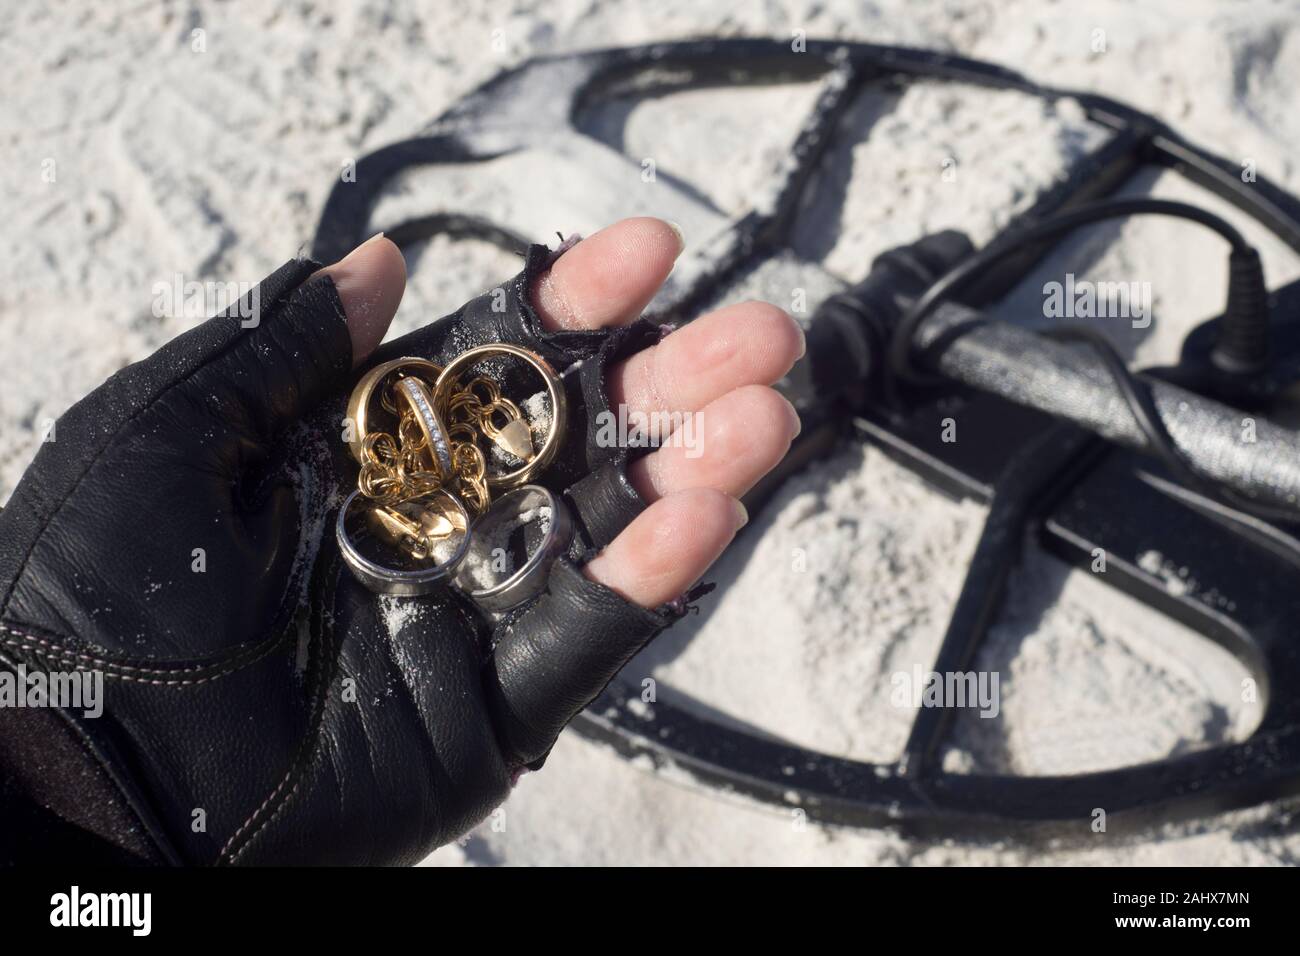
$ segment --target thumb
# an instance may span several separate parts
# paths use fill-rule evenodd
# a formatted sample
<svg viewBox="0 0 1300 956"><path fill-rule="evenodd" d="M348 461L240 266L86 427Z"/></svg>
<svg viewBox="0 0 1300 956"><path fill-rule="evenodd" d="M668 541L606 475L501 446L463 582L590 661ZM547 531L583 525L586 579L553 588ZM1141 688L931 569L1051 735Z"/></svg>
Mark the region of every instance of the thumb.
<svg viewBox="0 0 1300 956"><path fill-rule="evenodd" d="M195 376L194 385L198 392L219 397L213 410L228 427L267 442L347 384L353 367L371 353L386 331L404 291L406 266L395 244L379 235L353 250L347 257L292 286L291 263L262 284L260 300L266 310L253 327L233 340L215 362ZM212 321L234 322L229 315Z"/></svg>
<svg viewBox="0 0 1300 956"><path fill-rule="evenodd" d="M396 245L380 233L359 246L340 261L319 271L312 279L327 275L332 281L344 311L352 346L353 366L358 365L377 347L387 330L403 295L406 279L405 262Z"/></svg>

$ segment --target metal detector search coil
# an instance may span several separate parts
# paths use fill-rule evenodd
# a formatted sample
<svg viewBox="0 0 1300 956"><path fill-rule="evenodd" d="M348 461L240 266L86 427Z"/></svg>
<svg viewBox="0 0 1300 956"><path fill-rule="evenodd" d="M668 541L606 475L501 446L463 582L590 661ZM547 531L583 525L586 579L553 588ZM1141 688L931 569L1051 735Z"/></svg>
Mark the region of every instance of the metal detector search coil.
<svg viewBox="0 0 1300 956"><path fill-rule="evenodd" d="M900 299L914 303L975 252L966 236L942 232L882 255L858 276L833 279L846 292L823 301L807 328L808 353L782 385L805 424L785 466L745 497L751 513L787 474L844 441L868 441L952 495L988 503L986 527L932 670L964 672L982 646L1028 531L1052 554L1085 568L1098 548L1111 557L1105 580L1225 646L1250 669L1261 692L1262 718L1250 738L1112 770L1046 778L946 772L940 757L952 727L952 709L921 709L900 760L875 764L799 747L660 696L648 723L635 685L620 676L571 726L628 757L684 770L696 779L832 823L940 834L1042 831L1052 835L1086 833L1093 808L1105 807L1111 832L1300 794L1300 657L1293 652L1300 613L1300 526L1283 518L1300 474L1300 441L1260 416L1261 439L1248 449L1224 446L1221 429L1245 407L1264 417L1300 378L1300 282L1272 290L1252 280L1249 255L1236 261L1245 293L1228 313L1259 316L1258 290L1272 295L1262 307L1270 342L1261 346L1258 323L1212 320L1187 336L1178 365L1137 375L1105 365L1105 356L982 318L978 310L999 300L1054 248L1061 236L1042 234L981 269L897 346L927 374L917 383L889 371L890 337L904 320ZM699 195L660 176L655 211L677 221L718 223L717 234L681 275L653 319L688 322L756 265L791 250L791 229L823 157L847 135L841 120L863 90L937 80L1073 101L1111 136L1011 222L990 248L1108 197L1145 165L1174 171L1223 199L1300 254L1300 201L1260 176L1247 185L1236 162L1200 148L1157 119L1103 96L1043 86L1000 66L935 51L834 40L808 40L803 53L770 39L704 39L533 59L494 78L451 107L417 138L385 147L358 161L356 183L334 185L321 216L312 254L335 262L374 230L369 211L386 184L411 167L470 164L538 154L545 163L623 163L634 177L639 160L593 144L574 119L603 101L708 86L819 81L822 92L798 134L770 203L724 223ZM520 199L487 212L451 202L423 217L383 227L400 246L441 234L482 239L519 252L540 227L500 216L530 208ZM1175 594L1142 568L1141 555L1156 550L1212 588ZM1193 485L1160 455L1157 426L1209 486ZM1247 512L1209 492L1229 486L1251 501L1283 509L1267 517ZM959 413L970 441L942 443L940 421ZM593 189L622 181L613 169L582 179ZM1157 420L1149 430L1135 417L1138 411ZM1134 387L1139 405L1120 395Z"/></svg>

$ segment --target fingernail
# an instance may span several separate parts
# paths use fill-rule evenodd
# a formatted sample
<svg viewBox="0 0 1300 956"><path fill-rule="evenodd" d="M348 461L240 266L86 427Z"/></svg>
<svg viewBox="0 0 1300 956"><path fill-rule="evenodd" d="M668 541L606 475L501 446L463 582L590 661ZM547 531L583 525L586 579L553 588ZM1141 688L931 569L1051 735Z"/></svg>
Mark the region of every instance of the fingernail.
<svg viewBox="0 0 1300 956"><path fill-rule="evenodd" d="M791 440L799 435L802 429L802 421L800 415L793 405L787 399L787 406L794 423L792 436Z"/></svg>
<svg viewBox="0 0 1300 956"><path fill-rule="evenodd" d="M684 234L680 225L674 221L666 220L667 224L672 230L676 236L678 245L677 256L684 250L686 242Z"/></svg>
<svg viewBox="0 0 1300 956"><path fill-rule="evenodd" d="M799 352L796 361L804 357L807 350L806 333L801 323L792 318L793 321L799 334Z"/></svg>
<svg viewBox="0 0 1300 956"><path fill-rule="evenodd" d="M384 232L380 231L372 236L356 247L341 261L345 261L367 246L384 237Z"/></svg>
<svg viewBox="0 0 1300 956"><path fill-rule="evenodd" d="M741 501L737 499L733 499L733 503L735 511L735 530L738 531L746 525L749 519L747 510Z"/></svg>

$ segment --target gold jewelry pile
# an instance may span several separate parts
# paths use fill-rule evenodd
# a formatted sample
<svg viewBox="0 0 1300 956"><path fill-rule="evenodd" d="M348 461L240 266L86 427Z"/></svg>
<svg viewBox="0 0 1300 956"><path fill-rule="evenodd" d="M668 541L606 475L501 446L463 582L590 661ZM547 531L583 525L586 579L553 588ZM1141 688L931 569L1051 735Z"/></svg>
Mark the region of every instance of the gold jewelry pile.
<svg viewBox="0 0 1300 956"><path fill-rule="evenodd" d="M518 488L553 461L563 432L565 401L560 381L549 364L535 353L514 345L496 343L471 349L453 359L445 368L423 359L408 357L386 362L369 371L357 384L349 400L350 451L360 466L357 491L368 500L373 527L417 561L429 560L438 544L457 533L468 534L468 521L489 510L494 492ZM551 418L541 450L534 450L530 425L517 405L502 395L499 385L488 376L466 377L471 366L485 359L512 355L530 365L542 377L551 405ZM522 465L505 474L490 474L481 442L492 443Z"/></svg>

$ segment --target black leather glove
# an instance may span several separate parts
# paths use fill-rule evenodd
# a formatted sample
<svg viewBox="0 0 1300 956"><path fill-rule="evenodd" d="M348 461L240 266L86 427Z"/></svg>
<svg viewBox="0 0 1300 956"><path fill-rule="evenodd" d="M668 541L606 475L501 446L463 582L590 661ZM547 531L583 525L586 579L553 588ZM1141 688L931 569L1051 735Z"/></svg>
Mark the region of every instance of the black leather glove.
<svg viewBox="0 0 1300 956"><path fill-rule="evenodd" d="M0 799L0 858L70 852L85 860L197 863L411 863L472 827L503 800L521 768L539 765L562 728L648 640L669 624L679 607L643 610L581 574L580 561L612 539L643 506L625 477L626 451L598 446L591 419L606 406L604 375L608 364L657 339L657 328L644 322L609 331L545 333L527 299L531 279L549 263L546 247L533 246L521 275L452 315L382 348L366 364L410 354L442 362L471 346L504 340L534 349L564 375L570 406L568 440L540 482L566 494L579 526L579 544L554 565L546 591L492 627L457 590L422 598L379 598L355 581L342 565L332 531L334 512L357 476L342 439L344 408L354 374L349 333L334 284L309 260L290 261L260 285L261 324L245 329L236 313L218 316L116 375L65 414L0 515L0 666L44 671L97 670L104 675L104 714L92 719L77 711L0 709L0 767L8 769Z"/></svg>

